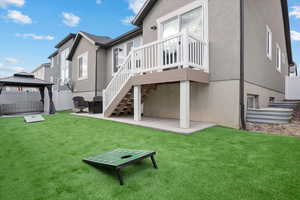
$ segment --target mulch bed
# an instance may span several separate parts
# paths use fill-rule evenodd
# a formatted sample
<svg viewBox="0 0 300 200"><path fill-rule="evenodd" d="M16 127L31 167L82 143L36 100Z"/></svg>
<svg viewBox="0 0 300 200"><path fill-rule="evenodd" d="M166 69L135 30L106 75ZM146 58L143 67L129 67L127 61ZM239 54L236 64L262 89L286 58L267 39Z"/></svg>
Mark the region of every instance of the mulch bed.
<svg viewBox="0 0 300 200"><path fill-rule="evenodd" d="M267 133L268 133L285 136L293 136L300 137L300 120L295 120L288 124L267 124L251 123L247 123L247 130L254 132Z"/></svg>

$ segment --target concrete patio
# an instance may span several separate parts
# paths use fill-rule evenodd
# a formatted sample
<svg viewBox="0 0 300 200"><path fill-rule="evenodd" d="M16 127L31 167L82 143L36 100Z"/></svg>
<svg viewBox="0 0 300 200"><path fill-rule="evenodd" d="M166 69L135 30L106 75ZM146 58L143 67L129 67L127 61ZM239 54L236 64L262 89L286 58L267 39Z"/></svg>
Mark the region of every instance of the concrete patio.
<svg viewBox="0 0 300 200"><path fill-rule="evenodd" d="M202 130L215 126L215 124L203 122L199 122L191 121L191 126L190 128L182 129L184 128L179 128L179 120L175 119L156 118L144 117L143 117L141 121L134 121L132 116L113 117L107 118L104 117L103 114L78 113L77 113L72 113L73 115L87 117L113 121L138 126L149 128L177 133L186 135L201 131Z"/></svg>

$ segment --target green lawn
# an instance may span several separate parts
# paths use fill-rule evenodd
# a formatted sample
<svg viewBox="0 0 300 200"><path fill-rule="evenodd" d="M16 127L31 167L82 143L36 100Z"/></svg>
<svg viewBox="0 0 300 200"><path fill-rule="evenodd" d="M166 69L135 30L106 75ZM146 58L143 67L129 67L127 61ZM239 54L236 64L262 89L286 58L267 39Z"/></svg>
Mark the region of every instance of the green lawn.
<svg viewBox="0 0 300 200"><path fill-rule="evenodd" d="M141 200L157 199L166 200L202 199L207 200L211 199L232 200L246 199L261 200L279 199L294 200L300 200L300 138L294 138L245 132L219 127L209 129L199 133L187 136L95 119L77 117L66 113L60 113L56 115L46 117L47 122L32 124L25 124L21 118L0 119L0 200L53 200L64 199L75 200L79 199L86 200L134 199ZM148 149L157 151L157 162L160 170L153 169L150 160L145 161L123 170L125 186L119 186L116 177L108 171L96 169L82 162L82 158L116 148Z"/></svg>

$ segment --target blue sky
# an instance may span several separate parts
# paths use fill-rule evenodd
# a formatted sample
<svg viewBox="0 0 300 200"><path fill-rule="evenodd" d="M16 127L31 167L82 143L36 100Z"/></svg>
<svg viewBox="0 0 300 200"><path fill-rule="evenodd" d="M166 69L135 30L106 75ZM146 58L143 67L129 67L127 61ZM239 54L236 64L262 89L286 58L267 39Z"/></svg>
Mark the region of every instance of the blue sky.
<svg viewBox="0 0 300 200"><path fill-rule="evenodd" d="M30 71L42 63L49 62L47 58L54 50L54 46L70 32L86 31L94 34L115 37L133 28L132 26L127 23L138 11L142 4L146 0L50 0L0 0L0 25L1 29L0 34L0 77L7 76L19 71ZM292 31L294 60L300 64L300 0L289 0L290 6L291 29Z"/></svg>

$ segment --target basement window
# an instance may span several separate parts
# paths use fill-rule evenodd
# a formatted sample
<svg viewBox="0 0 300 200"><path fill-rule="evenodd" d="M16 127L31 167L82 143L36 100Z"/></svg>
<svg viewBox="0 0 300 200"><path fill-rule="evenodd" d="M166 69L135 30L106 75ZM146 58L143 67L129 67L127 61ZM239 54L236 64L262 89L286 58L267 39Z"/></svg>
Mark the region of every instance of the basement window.
<svg viewBox="0 0 300 200"><path fill-rule="evenodd" d="M281 49L279 45L280 44L276 44L276 67L277 71L281 72L282 59L281 54Z"/></svg>
<svg viewBox="0 0 300 200"><path fill-rule="evenodd" d="M266 28L266 52L267 56L271 61L272 59L272 32L270 28L269 27L268 25Z"/></svg>
<svg viewBox="0 0 300 200"><path fill-rule="evenodd" d="M259 97L258 95L248 94L247 97L247 109L258 109L259 106L258 105L259 100L258 102Z"/></svg>

